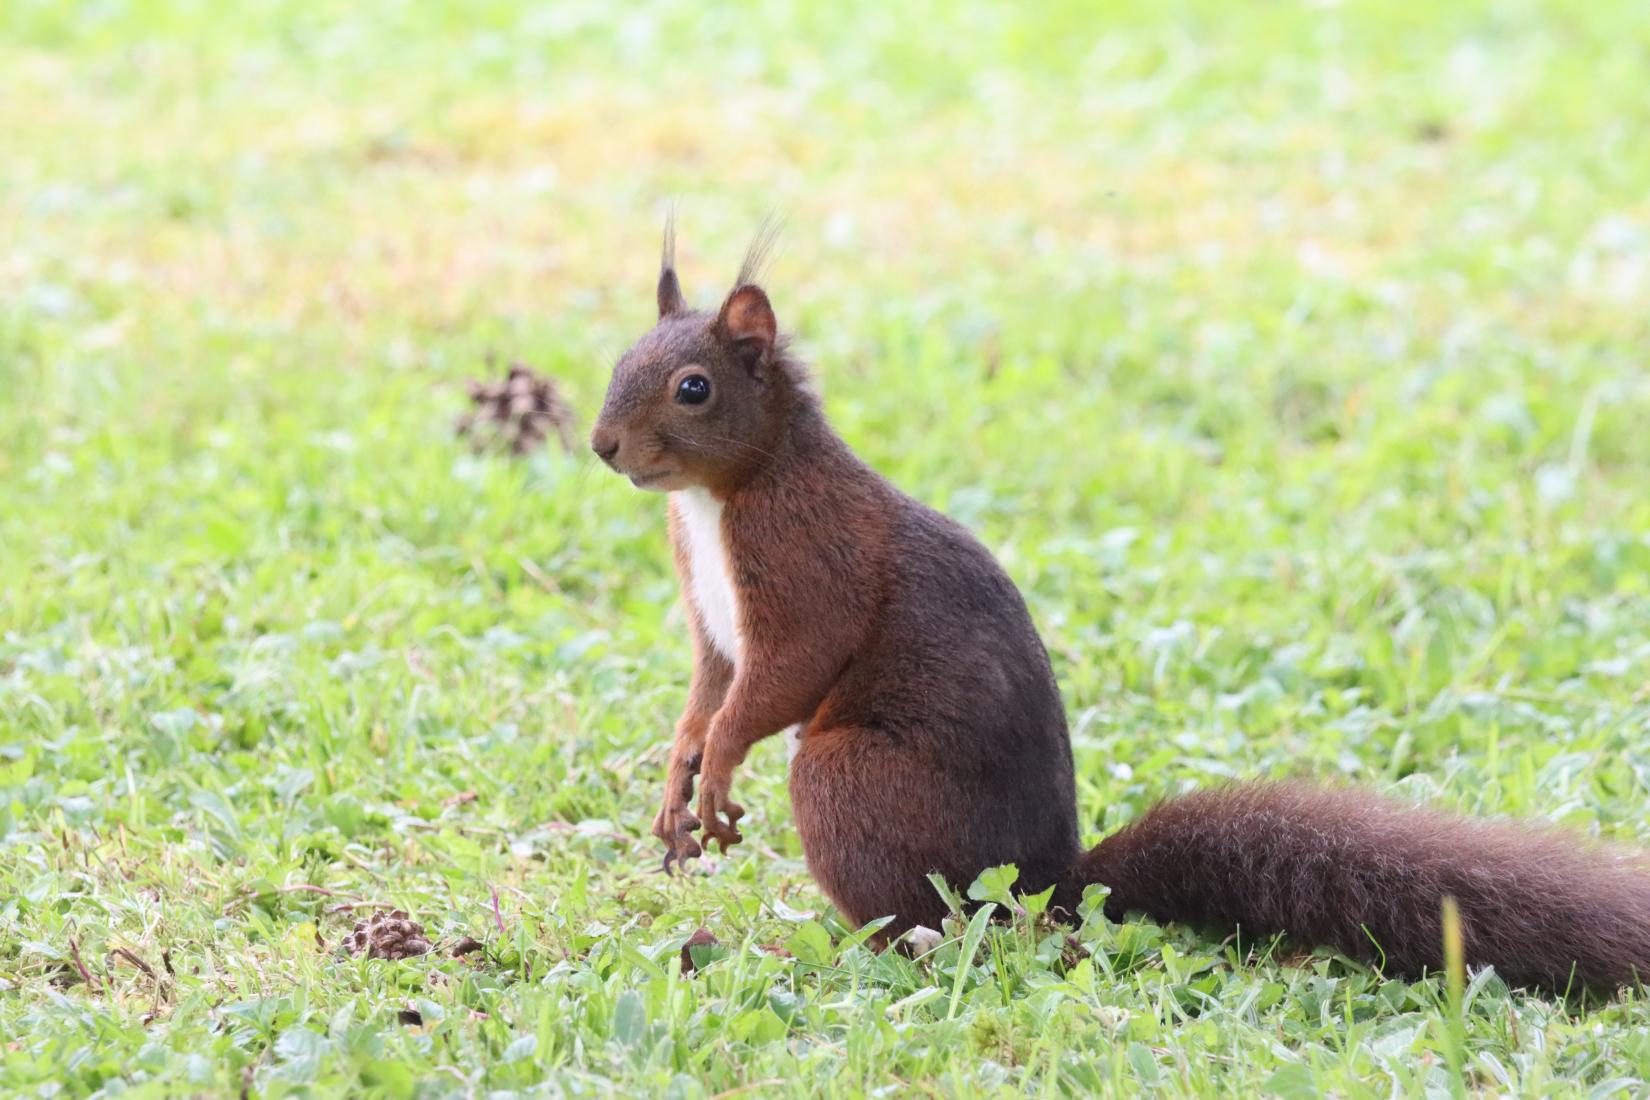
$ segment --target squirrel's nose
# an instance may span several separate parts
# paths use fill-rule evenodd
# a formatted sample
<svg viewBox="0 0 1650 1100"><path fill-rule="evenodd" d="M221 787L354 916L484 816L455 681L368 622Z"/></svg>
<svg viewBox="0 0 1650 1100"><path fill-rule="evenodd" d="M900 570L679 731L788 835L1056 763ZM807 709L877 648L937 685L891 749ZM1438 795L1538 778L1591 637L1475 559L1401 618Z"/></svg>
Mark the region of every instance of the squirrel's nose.
<svg viewBox="0 0 1650 1100"><path fill-rule="evenodd" d="M592 434L591 445L593 450L604 462L611 464L618 453L621 445L616 433L598 427Z"/></svg>

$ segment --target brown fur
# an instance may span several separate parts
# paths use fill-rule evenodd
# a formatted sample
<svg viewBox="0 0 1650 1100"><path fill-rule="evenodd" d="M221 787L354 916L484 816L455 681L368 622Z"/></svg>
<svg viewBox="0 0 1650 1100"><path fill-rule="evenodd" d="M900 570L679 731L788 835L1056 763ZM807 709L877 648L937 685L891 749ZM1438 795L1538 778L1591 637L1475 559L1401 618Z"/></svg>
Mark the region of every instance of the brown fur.
<svg viewBox="0 0 1650 1100"><path fill-rule="evenodd" d="M768 300L747 269L716 315L690 310L679 289L668 238L658 289L660 323L619 360L591 443L603 460L650 489L708 488L719 502L743 645L737 666L717 650L689 599L695 669L654 828L670 862L700 854L695 830L732 845L742 811L729 797L733 773L754 743L796 722L804 728L790 774L795 818L811 873L850 923L893 915L889 935L940 922L945 908L926 876L937 871L959 888L990 865L1017 864L1024 890L1058 887L1056 902L1069 913L1088 883L1110 886L1109 914L1141 909L1159 919L1236 924L1250 934L1285 932L1411 973L1439 965L1441 898L1459 898L1469 961L1492 964L1513 983L1614 988L1650 968L1650 877L1641 863L1555 832L1455 819L1354 792L1260 784L1215 790L1164 803L1087 854L1080 853L1068 732L1050 664L1019 593L991 556L964 528L904 495L861 462L828 425L803 369L788 355ZM707 379L711 398L689 407L672 398L687 373ZM679 516L669 526L684 591L692 579ZM699 812L688 809L699 776Z"/></svg>
<svg viewBox="0 0 1650 1100"><path fill-rule="evenodd" d="M1650 974L1650 872L1642 853L1606 848L1565 832L1517 823L1479 821L1427 810L1358 790L1317 788L1299 783L1254 783L1204 791L1162 803L1081 857L1064 892L1068 903L1083 883L1109 884L1108 916L1139 910L1159 919L1240 927L1250 935L1286 932L1302 941L1330 946L1396 973L1413 974L1442 966L1442 900L1451 895L1459 902L1467 963L1493 966L1510 985L1611 989Z"/></svg>

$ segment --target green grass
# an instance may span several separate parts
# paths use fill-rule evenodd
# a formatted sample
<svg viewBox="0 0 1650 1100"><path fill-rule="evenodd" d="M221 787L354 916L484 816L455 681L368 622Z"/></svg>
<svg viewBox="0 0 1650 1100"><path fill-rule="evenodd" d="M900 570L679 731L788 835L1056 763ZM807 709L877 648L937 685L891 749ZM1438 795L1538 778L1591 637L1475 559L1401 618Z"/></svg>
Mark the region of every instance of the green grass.
<svg viewBox="0 0 1650 1100"><path fill-rule="evenodd" d="M924 961L871 953L808 880L788 813L781 746L761 745L737 778L748 844L670 881L648 830L689 665L656 496L639 494L583 457L471 457L449 429L489 351L554 373L589 423L614 356L649 322L660 215L677 198L689 297L713 300L762 214L777 207L790 224L769 285L851 443L905 488L973 526L1025 590L1068 696L1085 829L1096 838L1165 793L1234 776L1304 774L1353 780L1488 814L1531 814L1618 839L1650 841L1650 197L1650 29L1639 4L836 4L592 6L11 0L0 20L0 948L0 1093L28 1095L758 1095L1423 1094L1629 1095L1650 1082L1650 1016L1635 993L1593 1011L1471 979L1456 1013L1443 981L1391 982L1341 958L1090 917L1072 946L1029 920L964 929ZM337 957L353 898L405 907L437 938L481 937L485 955L391 963ZM701 925L722 943L685 976L677 949Z"/></svg>

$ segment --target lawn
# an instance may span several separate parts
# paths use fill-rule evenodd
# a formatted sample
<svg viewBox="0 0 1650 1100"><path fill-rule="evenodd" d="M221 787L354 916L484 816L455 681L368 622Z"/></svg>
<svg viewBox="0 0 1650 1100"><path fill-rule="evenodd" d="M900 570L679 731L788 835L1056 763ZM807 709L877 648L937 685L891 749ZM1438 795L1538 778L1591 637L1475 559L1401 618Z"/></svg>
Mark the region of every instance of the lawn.
<svg viewBox="0 0 1650 1100"><path fill-rule="evenodd" d="M585 454L477 455L452 434L466 382L519 360L555 378L587 429L614 358L651 322L659 226L676 200L688 297L716 301L764 214L787 220L768 286L846 438L903 488L973 527L1021 585L1051 651L1071 717L1084 829L1092 841L1167 793L1243 775L1319 775L1490 815L1531 815L1622 841L1650 838L1650 24L1640 3L870 3L660 6L9 0L0 16L0 1095L810 1096L1641 1094L1650 1086L1650 1000L1634 991L1599 1007L1518 993L1482 972L1454 1012L1441 980L1395 981L1333 954L1090 916L1072 938L1028 919L964 927L924 960L873 953L810 884L790 820L782 745L761 744L736 779L748 843L668 879L649 829L690 661L657 496L636 492ZM349 956L342 941L380 903L420 921L437 951L402 962ZM698 928L718 941L679 961Z"/></svg>

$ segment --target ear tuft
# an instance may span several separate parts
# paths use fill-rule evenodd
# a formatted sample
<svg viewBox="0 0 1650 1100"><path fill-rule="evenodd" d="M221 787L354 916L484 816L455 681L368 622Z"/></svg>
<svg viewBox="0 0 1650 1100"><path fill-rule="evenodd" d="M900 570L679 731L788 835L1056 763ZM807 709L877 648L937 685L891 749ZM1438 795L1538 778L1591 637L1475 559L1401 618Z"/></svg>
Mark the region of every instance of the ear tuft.
<svg viewBox="0 0 1650 1100"><path fill-rule="evenodd" d="M720 335L757 370L771 362L777 339L777 325L771 305L765 292L758 285L746 284L737 287L727 298L717 319L716 328Z"/></svg>
<svg viewBox="0 0 1650 1100"><path fill-rule="evenodd" d="M660 319L686 309L687 305L674 266L675 238L675 212L673 207L667 214L662 245L660 271L656 293Z"/></svg>
<svg viewBox="0 0 1650 1100"><path fill-rule="evenodd" d="M777 212L770 212L761 222L741 265L734 283L735 288L758 283L762 278L774 252L784 222Z"/></svg>

